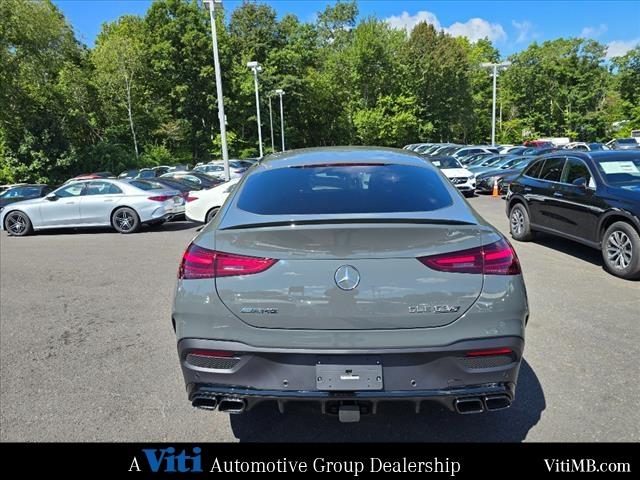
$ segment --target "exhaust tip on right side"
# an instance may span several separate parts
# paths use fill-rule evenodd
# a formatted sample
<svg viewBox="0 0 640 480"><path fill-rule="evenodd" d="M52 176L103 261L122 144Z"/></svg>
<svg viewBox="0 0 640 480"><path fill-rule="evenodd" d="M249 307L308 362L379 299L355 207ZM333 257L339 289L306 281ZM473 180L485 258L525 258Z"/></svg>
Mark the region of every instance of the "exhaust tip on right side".
<svg viewBox="0 0 640 480"><path fill-rule="evenodd" d="M236 414L243 413L246 408L246 402L243 398L227 397L222 397L218 405L218 409L220 412L224 412L232 414Z"/></svg>
<svg viewBox="0 0 640 480"><path fill-rule="evenodd" d="M484 398L485 407L487 411L491 411L502 410L510 407L512 402L510 397L507 395L492 395Z"/></svg>

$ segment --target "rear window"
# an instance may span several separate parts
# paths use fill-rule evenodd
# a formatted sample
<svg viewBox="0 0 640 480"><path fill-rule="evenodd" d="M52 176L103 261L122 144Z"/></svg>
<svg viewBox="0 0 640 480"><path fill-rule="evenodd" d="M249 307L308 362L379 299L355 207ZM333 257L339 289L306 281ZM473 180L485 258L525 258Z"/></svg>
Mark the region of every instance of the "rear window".
<svg viewBox="0 0 640 480"><path fill-rule="evenodd" d="M451 205L452 199L440 175L432 169L402 165L350 165L346 166L322 166L294 167L269 170L250 176L243 187L237 204L238 208L255 214L272 215L363 214L374 213L411 212L432 211Z"/></svg>
<svg viewBox="0 0 640 480"><path fill-rule="evenodd" d="M130 184L142 190L148 191L149 190L158 190L167 189L162 184L155 182L143 180L137 180L135 181L131 181Z"/></svg>

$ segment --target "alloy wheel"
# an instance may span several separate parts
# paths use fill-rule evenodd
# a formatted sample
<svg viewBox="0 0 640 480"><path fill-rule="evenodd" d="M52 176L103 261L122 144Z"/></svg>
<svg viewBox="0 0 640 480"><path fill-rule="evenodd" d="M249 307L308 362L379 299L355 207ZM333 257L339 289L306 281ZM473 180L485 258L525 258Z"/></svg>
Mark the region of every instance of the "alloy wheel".
<svg viewBox="0 0 640 480"><path fill-rule="evenodd" d="M622 270L626 269L632 261L633 255L632 243L631 240L626 233L620 230L616 230L608 237L607 242L606 249L608 261L614 268Z"/></svg>
<svg viewBox="0 0 640 480"><path fill-rule="evenodd" d="M525 225L525 221L523 213L517 208L512 211L511 217L511 228L512 232L516 235L521 235L524 230Z"/></svg>
<svg viewBox="0 0 640 480"><path fill-rule="evenodd" d="M116 213L114 219L119 228L124 231L128 231L132 229L135 224L135 220L132 214L125 210L123 210Z"/></svg>
<svg viewBox="0 0 640 480"><path fill-rule="evenodd" d="M26 230L28 225L28 221L24 215L18 212L9 215L6 221L7 230L13 234L18 235L22 234Z"/></svg>

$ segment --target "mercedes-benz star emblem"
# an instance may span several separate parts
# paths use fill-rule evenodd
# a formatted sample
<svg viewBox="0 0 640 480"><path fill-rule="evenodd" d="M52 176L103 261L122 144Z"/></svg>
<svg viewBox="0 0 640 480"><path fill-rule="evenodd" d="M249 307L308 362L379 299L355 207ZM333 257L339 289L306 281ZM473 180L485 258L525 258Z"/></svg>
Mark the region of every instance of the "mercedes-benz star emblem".
<svg viewBox="0 0 640 480"><path fill-rule="evenodd" d="M343 265L336 270L334 277L336 283L339 288L343 290L351 290L355 289L358 285L360 281L360 275L357 269L350 265Z"/></svg>

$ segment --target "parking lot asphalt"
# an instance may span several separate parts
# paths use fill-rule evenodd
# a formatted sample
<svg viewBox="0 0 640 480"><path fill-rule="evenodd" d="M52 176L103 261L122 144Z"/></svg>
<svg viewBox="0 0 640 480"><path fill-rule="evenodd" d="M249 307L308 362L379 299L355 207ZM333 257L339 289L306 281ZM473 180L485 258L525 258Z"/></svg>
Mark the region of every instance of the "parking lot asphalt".
<svg viewBox="0 0 640 480"><path fill-rule="evenodd" d="M293 406L282 416L273 404L264 404L245 414L232 416L193 409L187 400L177 358L170 318L172 295L179 258L198 227L186 222L176 222L134 235L122 235L108 231L57 231L17 239L0 232L0 441L525 441L640 441L638 362L640 350L640 283L617 279L603 270L599 252L564 240L544 236L534 243L515 243L528 287L531 315L527 331L525 356L514 405L507 411L461 416L427 403L418 416L404 404L383 405L376 416L365 416L359 424L340 424L335 417L321 415L312 406ZM485 219L507 234L508 227L502 200L482 196L468 200Z"/></svg>

